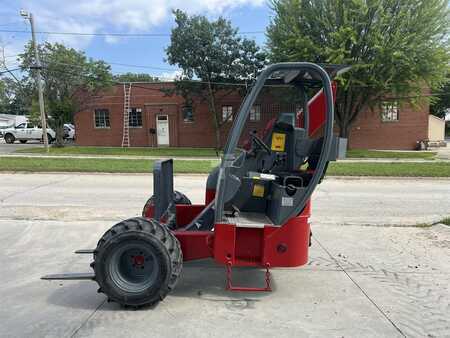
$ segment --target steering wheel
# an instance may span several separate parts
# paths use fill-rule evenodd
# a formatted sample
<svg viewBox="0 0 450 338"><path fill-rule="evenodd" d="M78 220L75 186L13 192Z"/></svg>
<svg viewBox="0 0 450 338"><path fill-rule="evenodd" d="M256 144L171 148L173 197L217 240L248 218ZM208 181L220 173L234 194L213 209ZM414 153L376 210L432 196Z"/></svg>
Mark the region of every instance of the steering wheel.
<svg viewBox="0 0 450 338"><path fill-rule="evenodd" d="M251 133L250 134L252 138L252 141L256 144L261 148L266 151L269 156L272 152L268 145L267 146L263 140L256 135L257 134L253 132Z"/></svg>

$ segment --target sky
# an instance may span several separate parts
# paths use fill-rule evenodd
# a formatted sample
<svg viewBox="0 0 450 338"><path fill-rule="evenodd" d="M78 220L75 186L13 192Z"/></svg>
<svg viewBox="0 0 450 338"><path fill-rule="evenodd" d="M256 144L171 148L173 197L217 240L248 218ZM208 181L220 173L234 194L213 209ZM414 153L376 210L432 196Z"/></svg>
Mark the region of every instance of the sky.
<svg viewBox="0 0 450 338"><path fill-rule="evenodd" d="M163 34L164 36L117 37L112 35L100 36L85 36L38 34L37 39L39 43L46 41L63 43L68 46L84 51L86 55L95 59L102 59L111 64L113 73L142 72L165 78L172 78L178 73L177 68L165 62L165 49L170 41L170 30L175 25L171 9L179 8L191 14L200 14L212 19L222 16L228 19L242 32L249 32L245 37L254 39L263 47L265 42L264 31L270 21L272 13L266 0L25 0L0 0L0 53L3 47L9 69L17 67L16 55L23 51L23 47L30 39L30 24L18 14L21 9L33 13L36 31L47 32L112 33L153 34ZM26 33L1 32L6 30L27 31Z"/></svg>

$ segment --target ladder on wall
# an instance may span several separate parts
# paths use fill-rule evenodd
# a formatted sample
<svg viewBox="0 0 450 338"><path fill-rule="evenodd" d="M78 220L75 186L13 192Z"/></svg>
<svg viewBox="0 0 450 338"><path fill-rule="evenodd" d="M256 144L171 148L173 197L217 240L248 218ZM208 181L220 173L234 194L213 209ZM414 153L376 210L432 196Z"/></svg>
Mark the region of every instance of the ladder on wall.
<svg viewBox="0 0 450 338"><path fill-rule="evenodd" d="M123 132L122 147L129 147L130 145L129 130L129 116L131 109L130 105L131 95L131 90L132 84L130 83L125 83L123 84L124 96L124 104L123 125Z"/></svg>

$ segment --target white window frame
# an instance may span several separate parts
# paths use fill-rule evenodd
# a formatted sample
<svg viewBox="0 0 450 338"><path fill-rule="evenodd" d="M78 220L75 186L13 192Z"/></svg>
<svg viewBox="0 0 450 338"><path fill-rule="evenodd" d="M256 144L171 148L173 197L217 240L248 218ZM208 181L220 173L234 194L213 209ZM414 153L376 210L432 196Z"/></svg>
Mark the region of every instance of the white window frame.
<svg viewBox="0 0 450 338"><path fill-rule="evenodd" d="M129 127L132 128L142 128L143 124L142 108L131 108L129 111ZM131 123L132 119L132 115L130 114L138 114L138 113L140 114L140 125L132 125ZM137 122L139 122L139 120L136 115L135 120Z"/></svg>
<svg viewBox="0 0 450 338"><path fill-rule="evenodd" d="M95 129L109 129L111 125L110 117L110 113L109 109L104 108L94 109L94 125ZM103 113L103 125L97 125L97 119L96 114L98 113ZM107 114L107 119L106 116L106 112ZM108 123L105 122L107 121Z"/></svg>
<svg viewBox="0 0 450 338"><path fill-rule="evenodd" d="M187 105L182 107L182 118L184 123L194 123L195 121L194 110L192 105ZM185 114L187 109L190 109L191 113L191 119L186 118L186 116Z"/></svg>
<svg viewBox="0 0 450 338"><path fill-rule="evenodd" d="M394 122L399 121L399 106L397 101L383 101L381 107L381 118L382 122Z"/></svg>
<svg viewBox="0 0 450 338"><path fill-rule="evenodd" d="M250 111L249 118L249 120L253 122L257 122L261 121L261 106L260 104L257 104L253 105Z"/></svg>
<svg viewBox="0 0 450 338"><path fill-rule="evenodd" d="M222 105L222 122L229 122L233 121L233 106L231 105Z"/></svg>

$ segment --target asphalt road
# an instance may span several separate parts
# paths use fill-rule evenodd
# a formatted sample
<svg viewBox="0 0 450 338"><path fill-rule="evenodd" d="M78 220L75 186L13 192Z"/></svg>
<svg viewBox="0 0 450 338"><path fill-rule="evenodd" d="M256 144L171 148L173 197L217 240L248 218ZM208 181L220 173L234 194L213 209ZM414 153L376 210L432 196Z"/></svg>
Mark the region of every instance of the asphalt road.
<svg viewBox="0 0 450 338"><path fill-rule="evenodd" d="M325 180L314 198L312 223L314 238L308 265L298 269L273 269L274 292L270 293L232 293L224 291L225 271L208 260L185 264L181 280L174 291L158 307L134 311L121 309L115 303L107 303L104 296L96 293L97 285L93 282L50 282L38 280L43 274L73 271L89 271L90 257L73 255L75 249L94 247L100 235L116 221L139 214L152 186L151 175L4 174L0 174L0 297L0 337L215 337L324 337L450 337L450 228L442 225L425 228L404 226L410 224L433 221L450 214L450 180ZM177 189L187 193L194 202L202 202L205 176L177 176L175 182ZM258 270L241 270L236 273L237 282L254 285L263 282L263 272Z"/></svg>
<svg viewBox="0 0 450 338"><path fill-rule="evenodd" d="M0 137L0 155L5 154L9 154L13 153L17 150L22 149L28 149L30 148L42 146L42 143L39 141L28 141L27 143L23 144L17 141L15 143L11 144L7 144L2 137L1 139Z"/></svg>

